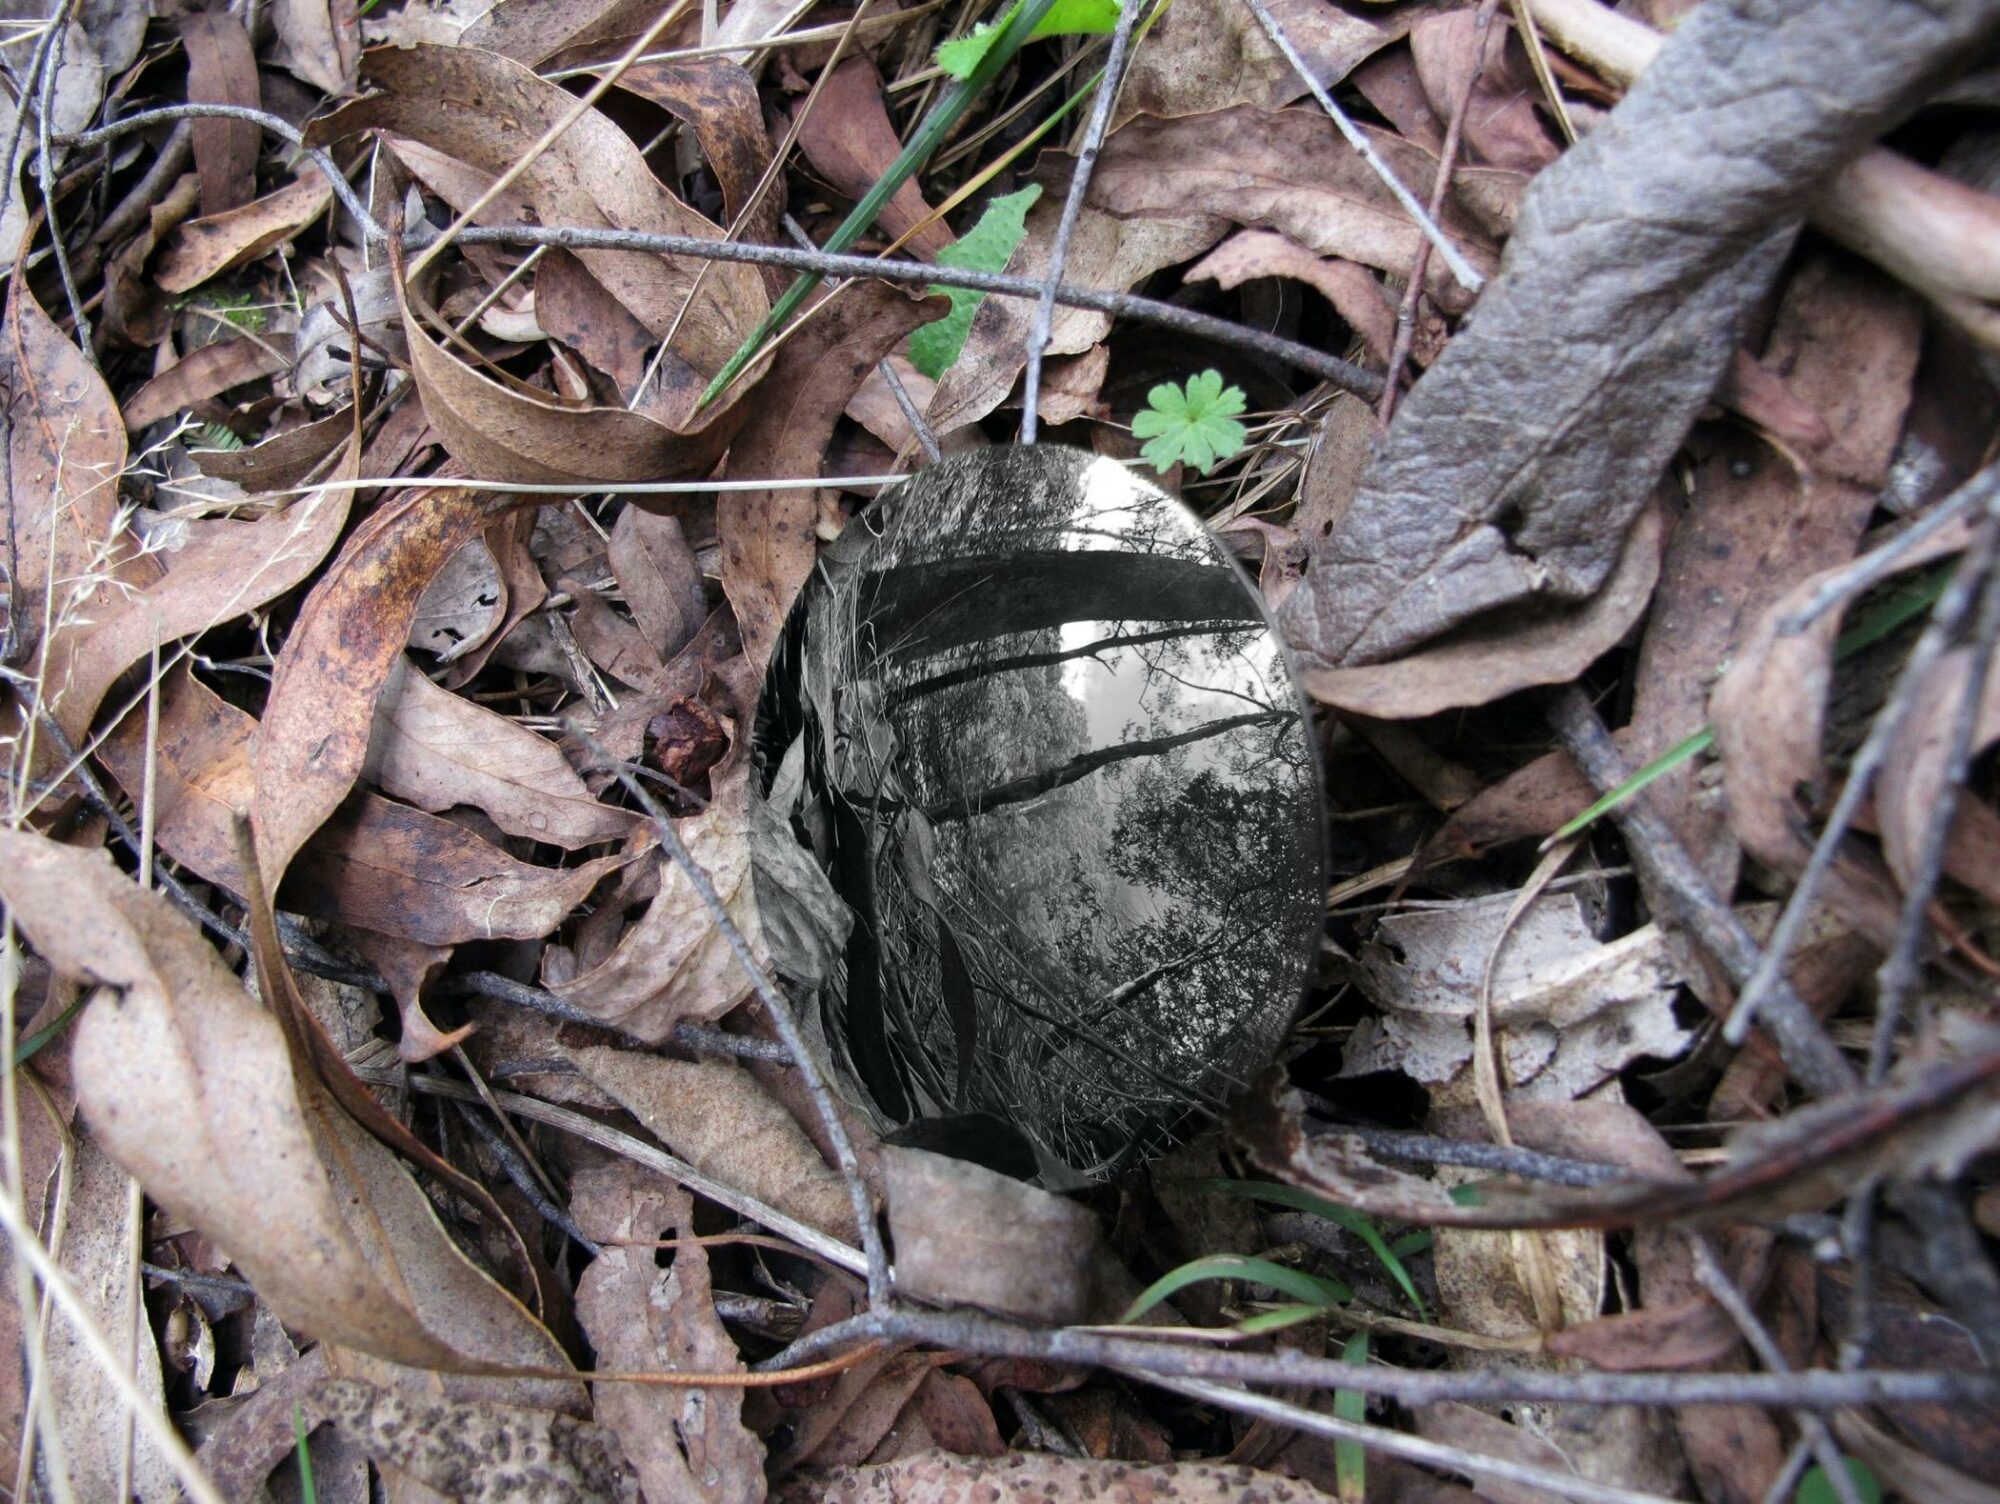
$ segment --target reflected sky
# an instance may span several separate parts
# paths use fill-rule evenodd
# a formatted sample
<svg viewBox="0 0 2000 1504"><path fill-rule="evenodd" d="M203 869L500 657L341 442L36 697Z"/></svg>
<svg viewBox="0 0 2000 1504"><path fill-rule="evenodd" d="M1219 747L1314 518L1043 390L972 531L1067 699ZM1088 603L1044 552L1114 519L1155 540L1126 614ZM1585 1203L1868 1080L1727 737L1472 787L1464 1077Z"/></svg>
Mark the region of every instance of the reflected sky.
<svg viewBox="0 0 2000 1504"><path fill-rule="evenodd" d="M788 755L804 770L796 800L767 830L807 846L854 923L815 1000L838 1075L884 1127L965 1120L1023 1139L1044 1171L1103 1177L1166 1143L1176 1123L1217 1108L1274 1050L1298 1001L1319 930L1322 895L1317 782L1295 683L1256 596L1187 511L1116 462L1048 446L962 455L922 473L851 523L802 595L770 673L757 734L767 789Z"/></svg>

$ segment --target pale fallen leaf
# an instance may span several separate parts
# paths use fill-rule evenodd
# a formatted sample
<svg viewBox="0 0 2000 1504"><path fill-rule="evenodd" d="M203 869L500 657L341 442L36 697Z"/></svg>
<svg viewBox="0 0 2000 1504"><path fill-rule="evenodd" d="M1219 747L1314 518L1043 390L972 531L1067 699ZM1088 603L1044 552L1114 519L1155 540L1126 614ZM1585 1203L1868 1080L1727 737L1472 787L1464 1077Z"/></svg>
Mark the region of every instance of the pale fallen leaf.
<svg viewBox="0 0 2000 1504"><path fill-rule="evenodd" d="M619 1101L655 1136L694 1167L835 1238L852 1237L855 1219L846 1186L792 1118L745 1069L716 1059L686 1062L640 1052L586 1046L566 1052L589 1079Z"/></svg>
<svg viewBox="0 0 2000 1504"><path fill-rule="evenodd" d="M323 213L333 198L331 189L317 172L307 167L297 181L262 198L181 224L164 240L153 279L166 293L183 294L219 275L249 263L295 237Z"/></svg>
<svg viewBox="0 0 2000 1504"><path fill-rule="evenodd" d="M609 1429L545 1411L497 1402L469 1403L410 1396L355 1379L328 1379L315 1390L311 1404L319 1416L355 1436L372 1457L443 1493L456 1504L642 1504L639 1483Z"/></svg>
<svg viewBox="0 0 2000 1504"><path fill-rule="evenodd" d="M1532 1098L1570 1099L1594 1090L1642 1054L1671 1060L1691 1038L1674 1020L1672 1001L1678 981L1662 931L1650 925L1605 944L1592 935L1575 895L1564 893L1536 898L1509 930L1492 975L1491 1011L1508 1091ZM1452 1080L1470 1061L1481 977L1516 895L1504 894L1454 906L1388 915L1361 954L1357 982L1384 1013L1359 1025L1344 1057L1344 1075L1397 1069L1430 1086Z"/></svg>
<svg viewBox="0 0 2000 1504"><path fill-rule="evenodd" d="M482 538L474 537L456 550L424 588L412 616L408 635L410 647L428 652L443 664L482 647L508 613L507 594L498 563Z"/></svg>
<svg viewBox="0 0 2000 1504"><path fill-rule="evenodd" d="M604 1249L576 1282L577 1315L602 1369L631 1372L742 1372L743 1360L715 1312L706 1251L696 1242L676 1247L669 1268L662 1269L649 1242L694 1236L693 1202L685 1190L622 1159L572 1177L571 1215ZM615 1385L599 1386L595 1418L617 1436L649 1499L700 1500L704 1504L760 1504L764 1497L764 1446L742 1421L743 1389L657 1388Z"/></svg>
<svg viewBox="0 0 2000 1504"><path fill-rule="evenodd" d="M884 1465L847 1468L802 1476L786 1485L777 1496L789 1504L1005 1504L1042 1504L1051 1499L1088 1499L1106 1504L1155 1504L1166 1499L1181 1504L1246 1504L1253 1499L1269 1504L1331 1504L1331 1497L1307 1484L1243 1466L1208 1462L1185 1462L1150 1465L1062 1457L1045 1453L1016 1453L990 1460L931 1453Z"/></svg>

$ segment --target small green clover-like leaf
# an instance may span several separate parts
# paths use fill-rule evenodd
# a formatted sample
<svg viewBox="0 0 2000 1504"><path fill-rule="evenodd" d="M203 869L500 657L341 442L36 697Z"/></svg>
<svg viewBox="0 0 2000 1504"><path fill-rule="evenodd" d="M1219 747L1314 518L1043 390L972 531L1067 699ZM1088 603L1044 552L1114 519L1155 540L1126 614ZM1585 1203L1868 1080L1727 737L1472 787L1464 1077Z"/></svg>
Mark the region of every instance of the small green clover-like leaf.
<svg viewBox="0 0 2000 1504"><path fill-rule="evenodd" d="M1211 368L1188 378L1184 387L1165 382L1149 392L1148 407L1135 414L1131 431L1138 438L1151 440L1142 447L1142 456L1162 474L1178 462L1185 462L1204 476L1242 451L1247 442L1247 432L1234 418L1246 410L1246 396L1239 387L1224 384L1221 374Z"/></svg>
<svg viewBox="0 0 2000 1504"><path fill-rule="evenodd" d="M1056 0L1056 4L1029 34L1027 41L1054 36L1108 34L1114 30L1119 12L1119 0ZM947 41L936 48L935 59L941 70L952 78L967 79L991 45L1000 26L1007 19L1004 14L1000 22L983 22L967 35Z"/></svg>

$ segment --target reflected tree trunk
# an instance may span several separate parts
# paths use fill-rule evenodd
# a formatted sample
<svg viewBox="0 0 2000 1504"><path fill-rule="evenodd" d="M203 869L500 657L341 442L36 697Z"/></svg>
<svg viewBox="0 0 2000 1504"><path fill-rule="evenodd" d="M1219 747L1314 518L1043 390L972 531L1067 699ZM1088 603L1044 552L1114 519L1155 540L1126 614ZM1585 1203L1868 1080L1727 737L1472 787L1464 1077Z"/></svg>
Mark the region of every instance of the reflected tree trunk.
<svg viewBox="0 0 2000 1504"><path fill-rule="evenodd" d="M881 570L861 581L864 614L882 655L909 658L929 656L976 642L1057 627L1073 622L1262 622L1261 609L1231 567L1162 555L1115 552L1053 550L961 558Z"/></svg>
<svg viewBox="0 0 2000 1504"><path fill-rule="evenodd" d="M1124 648L1195 636L1212 635L1220 629L1207 623L1106 636L1071 649L1019 654L976 662L920 680L892 692L891 701L896 705L998 674L1050 666Z"/></svg>
<svg viewBox="0 0 2000 1504"><path fill-rule="evenodd" d="M1248 726L1284 724L1296 718L1292 711L1266 711L1219 719L1184 732L1093 749L1079 754L1063 764L1000 783L980 792L926 806L923 812L933 822L962 820L993 809L1034 799L1077 781L1105 767L1136 758L1155 755Z"/></svg>

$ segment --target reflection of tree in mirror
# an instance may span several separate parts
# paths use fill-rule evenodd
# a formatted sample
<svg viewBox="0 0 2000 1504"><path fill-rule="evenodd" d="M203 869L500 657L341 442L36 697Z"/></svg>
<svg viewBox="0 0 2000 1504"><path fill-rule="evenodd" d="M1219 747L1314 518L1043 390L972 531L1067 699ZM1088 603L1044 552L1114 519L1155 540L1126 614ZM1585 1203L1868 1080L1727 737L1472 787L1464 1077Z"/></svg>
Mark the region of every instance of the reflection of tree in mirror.
<svg viewBox="0 0 2000 1504"><path fill-rule="evenodd" d="M926 471L847 530L799 606L759 721L768 760L805 736L811 799L802 821L856 920L841 969L820 998L837 1064L888 1124L973 1111L998 1116L1073 1169L1101 1174L1155 1143L1190 1106L1214 1106L1274 1048L1300 993L1321 906L1315 780L1295 690L1257 601L1187 512L1119 466L1065 450L989 451Z"/></svg>

